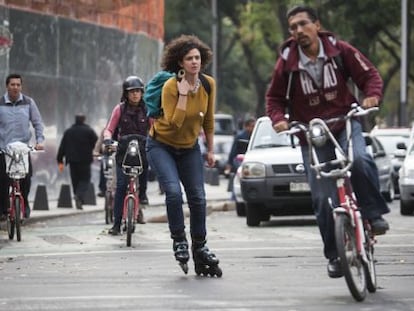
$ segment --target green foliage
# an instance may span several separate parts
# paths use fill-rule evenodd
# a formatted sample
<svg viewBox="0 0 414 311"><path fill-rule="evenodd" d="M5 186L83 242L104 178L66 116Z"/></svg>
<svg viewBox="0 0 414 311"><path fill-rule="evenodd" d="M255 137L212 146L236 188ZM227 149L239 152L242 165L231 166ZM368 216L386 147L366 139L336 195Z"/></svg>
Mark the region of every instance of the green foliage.
<svg viewBox="0 0 414 311"><path fill-rule="evenodd" d="M264 99L266 88L270 80L274 64L278 55L278 47L288 37L286 15L287 10L294 5L303 3L314 7L318 10L323 27L334 32L341 39L348 41L364 53L379 69L384 79L385 99L381 114L389 116L389 122L393 122L398 111L399 77L401 20L400 22L400 0L279 0L217 0L218 12L218 47L216 52L218 59L218 109L228 112L249 113L257 116L264 114ZM206 43L211 44L212 26L211 0L165 0L166 8L165 26L166 32L166 41L183 33L197 34ZM410 102L408 116L414 110Z"/></svg>

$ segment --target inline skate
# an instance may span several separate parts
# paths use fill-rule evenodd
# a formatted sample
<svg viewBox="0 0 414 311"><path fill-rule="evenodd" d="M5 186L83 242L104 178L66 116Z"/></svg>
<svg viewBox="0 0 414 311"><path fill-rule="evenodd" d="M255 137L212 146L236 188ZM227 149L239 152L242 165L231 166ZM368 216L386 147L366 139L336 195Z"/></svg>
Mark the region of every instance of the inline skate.
<svg viewBox="0 0 414 311"><path fill-rule="evenodd" d="M178 262L181 268L184 272L186 275L188 272L188 265L187 263L189 259L188 243L184 233L179 235L174 235L172 236L173 240L173 249L175 258Z"/></svg>
<svg viewBox="0 0 414 311"><path fill-rule="evenodd" d="M219 261L215 254L210 251L206 245L206 240L201 241L193 241L192 246L192 252L195 268L195 272L198 276L201 275L206 276L210 275L212 277L216 276L221 278L222 274L222 270L218 265Z"/></svg>

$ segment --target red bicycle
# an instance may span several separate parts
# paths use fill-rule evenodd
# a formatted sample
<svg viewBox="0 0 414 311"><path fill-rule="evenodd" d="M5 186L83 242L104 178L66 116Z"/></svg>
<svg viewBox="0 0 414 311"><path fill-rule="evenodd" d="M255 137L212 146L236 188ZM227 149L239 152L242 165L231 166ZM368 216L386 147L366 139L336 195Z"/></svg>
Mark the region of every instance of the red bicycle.
<svg viewBox="0 0 414 311"><path fill-rule="evenodd" d="M127 148L122 163L122 169L124 174L128 176L129 179L126 194L124 199L123 208L122 221L124 225L124 231L126 231L127 237L126 242L127 246L131 246L132 234L135 230L135 226L136 225L140 207L138 197L139 181L138 177L143 171L143 167L139 143L144 137L144 136L136 134L123 136L121 140L127 141ZM119 145L122 144L120 140Z"/></svg>
<svg viewBox="0 0 414 311"><path fill-rule="evenodd" d="M17 241L21 241L21 226L25 211L26 206L20 186L20 180L25 178L29 171L29 153L34 150L33 147L21 142L14 142L7 145L4 151L6 163L6 172L11 180L9 192L9 206L7 212L7 228L9 239L12 240L16 230L16 235Z"/></svg>
<svg viewBox="0 0 414 311"><path fill-rule="evenodd" d="M348 288L355 300L361 301L365 300L367 288L372 293L376 291L377 285L374 252L375 237L367 220L362 219L360 208L353 190L350 178L353 161L352 127L351 119L358 116L362 116L379 109L376 107L364 109L354 103L349 111L345 116L324 120L317 118L310 120L309 125L296 122L290 123L290 130L284 132L292 135L301 131L305 133L308 141L311 167L316 173L318 178L332 178L336 180L339 205L334 207L332 197L330 201L334 215L336 247ZM346 141L347 150L343 149L332 133L327 124L345 121L347 143ZM325 145L330 140L335 148L337 155L336 159L324 162L320 162L315 148Z"/></svg>
<svg viewBox="0 0 414 311"><path fill-rule="evenodd" d="M105 223L108 224L113 222L113 210L114 200L115 184L116 176L114 175L115 169L114 170L115 162L115 158L114 156L116 149L117 144L114 142L109 149L104 151L103 155L99 158L102 162L102 166L103 172L106 182L106 187L104 205L105 219Z"/></svg>

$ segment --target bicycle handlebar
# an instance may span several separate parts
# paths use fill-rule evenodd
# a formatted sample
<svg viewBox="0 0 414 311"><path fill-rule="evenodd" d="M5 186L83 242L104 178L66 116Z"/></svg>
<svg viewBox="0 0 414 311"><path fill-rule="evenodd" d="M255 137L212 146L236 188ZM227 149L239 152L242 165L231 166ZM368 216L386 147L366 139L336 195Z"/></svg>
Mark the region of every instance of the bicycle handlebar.
<svg viewBox="0 0 414 311"><path fill-rule="evenodd" d="M315 118L310 121L309 124L302 123L297 121L293 121L289 123L289 130L279 132L286 134L293 135L303 132L305 132L309 147L310 167L315 170L318 178L323 177L329 177L338 178L344 176L351 168L353 161L353 143L349 144L347 152L343 149L327 125L342 121L346 122L345 126L347 135L347 140L351 141L352 128L350 120L354 117L364 116L379 109L378 107L372 107L365 109L354 103L349 111L346 115L327 119ZM325 144L329 139L340 154L335 159L324 162L320 162L317 154L315 148ZM328 171L324 171L323 169L329 166L339 166L339 168L332 168ZM319 135L317 137L315 133Z"/></svg>

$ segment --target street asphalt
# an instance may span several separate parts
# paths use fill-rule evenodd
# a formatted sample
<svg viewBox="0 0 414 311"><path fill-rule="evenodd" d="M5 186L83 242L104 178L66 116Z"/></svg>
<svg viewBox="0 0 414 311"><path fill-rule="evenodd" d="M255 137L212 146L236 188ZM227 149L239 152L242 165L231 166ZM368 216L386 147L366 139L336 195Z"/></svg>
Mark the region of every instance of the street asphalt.
<svg viewBox="0 0 414 311"><path fill-rule="evenodd" d="M83 213L89 213L102 212L104 209L104 198L100 197L96 195L96 205L83 205L83 209L81 210L76 209L75 203L73 197L71 199L72 203L72 207L58 207L58 200L50 200L43 205L48 205L46 210L38 209L33 209L34 204L30 201L30 205L32 208L30 218L25 220L25 223L28 224L52 218ZM234 209L234 202L230 201L231 193L227 191L228 187L228 178L220 177L218 185L205 184L208 214L214 211ZM165 195L160 193L157 180L148 183L147 195L149 200L149 205L144 206L144 214L146 222L166 222ZM186 197L183 192L183 199L186 204Z"/></svg>

